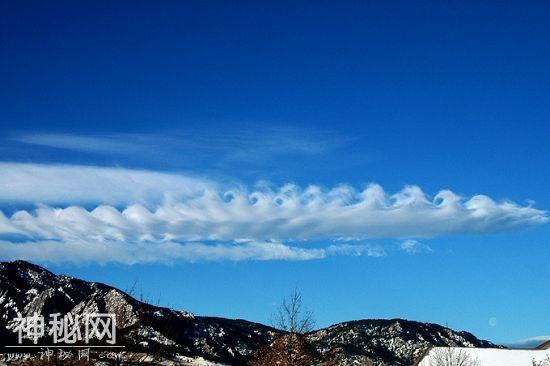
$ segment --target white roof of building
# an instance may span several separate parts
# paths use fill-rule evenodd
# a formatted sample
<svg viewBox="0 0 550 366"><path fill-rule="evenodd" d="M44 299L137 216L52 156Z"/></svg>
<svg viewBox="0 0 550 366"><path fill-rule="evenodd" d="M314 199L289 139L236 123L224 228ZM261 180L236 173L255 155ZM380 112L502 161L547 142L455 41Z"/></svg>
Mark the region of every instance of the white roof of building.
<svg viewBox="0 0 550 366"><path fill-rule="evenodd" d="M550 350L536 350L514 349L492 349L470 348L452 348L457 352L461 351L467 353L472 360L477 360L479 366L532 366L534 361L541 362L548 359L549 361L540 364L543 366L550 366ZM437 352L444 352L449 348L441 347L433 347L417 366L439 366L434 363L434 357Z"/></svg>

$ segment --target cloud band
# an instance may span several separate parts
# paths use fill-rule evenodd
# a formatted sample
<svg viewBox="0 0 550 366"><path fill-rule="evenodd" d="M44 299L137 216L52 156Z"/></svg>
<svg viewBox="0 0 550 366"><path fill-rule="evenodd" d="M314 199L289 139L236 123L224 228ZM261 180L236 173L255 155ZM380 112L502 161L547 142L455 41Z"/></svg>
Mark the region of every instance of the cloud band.
<svg viewBox="0 0 550 366"><path fill-rule="evenodd" d="M149 248L170 253L169 257L190 260L233 259L315 259L337 254L349 254L353 252L335 246L318 249L301 247L313 241L332 242L344 237L353 239L430 237L447 235L496 232L549 221L548 213L528 205L524 206L511 202L497 202L485 195L464 198L444 189L431 198L416 186L408 186L394 194L387 194L380 185L371 184L361 191L344 184L327 190L314 185L303 188L289 183L275 189L266 185L249 188L235 184L227 185L209 180L177 174L110 168L74 166L53 166L5 163L0 165L0 200L11 202L43 203L33 210L19 210L8 217L0 211L0 255L5 258L38 251L38 244L52 252L62 248L101 248L103 244L138 258L140 252L147 253ZM149 255L150 260L163 261L163 254ZM86 209L82 204L92 204L93 208ZM363 247L359 252L369 254ZM288 246L297 242L300 246Z"/></svg>

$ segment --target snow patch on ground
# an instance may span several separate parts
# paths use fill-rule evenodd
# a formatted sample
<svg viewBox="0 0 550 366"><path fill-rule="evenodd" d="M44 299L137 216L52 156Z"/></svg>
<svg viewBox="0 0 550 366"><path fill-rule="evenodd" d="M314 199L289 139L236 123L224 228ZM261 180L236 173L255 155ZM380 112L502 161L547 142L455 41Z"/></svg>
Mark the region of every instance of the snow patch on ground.
<svg viewBox="0 0 550 366"><path fill-rule="evenodd" d="M177 355L176 358L180 365L199 366L227 366L224 364L214 363L206 360L201 357L195 358Z"/></svg>
<svg viewBox="0 0 550 366"><path fill-rule="evenodd" d="M530 350L496 349L464 348L454 348L458 351L461 350L468 353L473 360L479 360L479 366L532 366L534 361L541 362L550 356L550 350ZM443 352L447 348L441 347L433 347L426 357L419 363L419 366L435 366L430 363L431 359L436 352Z"/></svg>

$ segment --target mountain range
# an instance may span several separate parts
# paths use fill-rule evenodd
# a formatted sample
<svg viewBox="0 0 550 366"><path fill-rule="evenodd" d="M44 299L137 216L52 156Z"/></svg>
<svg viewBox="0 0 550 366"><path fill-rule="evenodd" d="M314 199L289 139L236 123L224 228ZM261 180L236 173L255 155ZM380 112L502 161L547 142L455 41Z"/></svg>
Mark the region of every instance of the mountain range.
<svg viewBox="0 0 550 366"><path fill-rule="evenodd" d="M23 261L0 262L0 344L5 345L17 345L18 341L14 321L18 313L28 317L36 313L45 317L57 313L64 314L111 313L117 316L117 344L125 345L125 352L157 364L166 361L174 361L181 364L246 366L248 360L257 348L268 345L283 333L273 327L245 320L193 315L189 312L156 306L137 300L128 293L101 283L89 282L63 275L57 275L40 266ZM316 351L320 364L336 357L339 365L364 365L367 358L375 365L412 365L416 359L433 346L452 346L489 348L500 347L490 342L479 339L467 332L454 330L435 324L399 319L367 319L340 323L308 333L307 340ZM38 344L53 344L47 333L39 339Z"/></svg>

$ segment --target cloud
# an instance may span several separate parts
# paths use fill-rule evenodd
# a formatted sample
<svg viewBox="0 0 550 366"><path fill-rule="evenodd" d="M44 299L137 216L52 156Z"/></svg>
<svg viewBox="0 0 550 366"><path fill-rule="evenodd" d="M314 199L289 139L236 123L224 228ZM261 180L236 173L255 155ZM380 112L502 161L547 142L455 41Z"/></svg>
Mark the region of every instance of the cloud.
<svg viewBox="0 0 550 366"><path fill-rule="evenodd" d="M26 164L14 163L0 163L0 201L16 203L44 203L65 204L72 203L81 204L88 203L120 205L133 203L152 204L177 196L182 199L188 196L195 196L207 189L217 189L213 183L186 175L180 175L142 170L134 170L88 166L56 165Z"/></svg>
<svg viewBox="0 0 550 366"><path fill-rule="evenodd" d="M189 243L161 242L140 242L108 241L74 240L63 241L45 240L44 241L15 243L0 240L0 258L7 260L21 259L40 262L63 262L82 263L89 262L104 263L115 262L127 264L150 263L174 263L180 261L192 262L203 261L233 261L256 260L264 261L271 260L300 261L323 259L332 256L344 255L377 257L385 255L382 249L368 245L362 245L351 247L344 245L332 245L326 248L304 248L286 245L279 242L257 242L253 241L242 243L238 242L207 244L193 242Z"/></svg>
<svg viewBox="0 0 550 366"><path fill-rule="evenodd" d="M56 134L38 133L36 134L22 134L11 137L10 140L25 144L41 146L53 148L71 150L94 153L106 153L127 154L134 153L142 148L129 138L124 138L123 135L99 136L89 136L66 134Z"/></svg>
<svg viewBox="0 0 550 366"><path fill-rule="evenodd" d="M149 236L162 239L193 240L232 240L239 238L289 240L310 240L331 238L416 237L435 236L462 233L482 233L503 231L529 224L545 223L549 221L548 213L530 205L522 206L512 202L497 202L485 195L463 198L446 189L429 198L418 186L407 186L395 194L387 194L380 185L371 184L361 191L345 184L328 189L313 185L304 188L291 184L273 188L266 184L249 188L238 184L225 184L185 175L112 168L3 163L0 166L0 200L5 202L40 203L48 204L31 211L20 211L0 222L33 236L77 236L90 235L90 230L102 236L134 237ZM87 210L82 207L84 203L95 208Z"/></svg>
<svg viewBox="0 0 550 366"><path fill-rule="evenodd" d="M406 253L409 254L429 253L433 251L431 247L416 240L410 239L408 239L400 244L400 249Z"/></svg>
<svg viewBox="0 0 550 366"><path fill-rule="evenodd" d="M339 244L337 245L330 245L325 251L327 255L338 255L357 256L361 256L366 255L372 257L381 257L386 256L386 252L383 247L379 245L363 244Z"/></svg>
<svg viewBox="0 0 550 366"><path fill-rule="evenodd" d="M204 159L213 158L217 160L253 163L279 156L298 155L317 155L331 150L341 146L350 139L327 133L307 131L301 129L284 127L274 128L229 128L219 134L196 130L183 133L157 134L147 134L131 133L85 135L50 133L25 133L8 136L7 140L16 143L100 155L137 156L141 159L162 156L163 160L175 158L181 160L183 156L192 155L194 159L200 158Z"/></svg>
<svg viewBox="0 0 550 366"><path fill-rule="evenodd" d="M382 249L363 243L372 238L413 238L475 233L479 234L509 230L531 224L548 223L548 212L510 202L497 202L485 195L462 198L447 189L430 198L418 186L408 186L394 194L387 194L380 185L370 184L360 191L346 184L327 189L313 185L302 188L290 183L276 188L265 184L249 187L237 184L227 184L180 174L98 167L1 163L0 168L0 201L12 203L39 203L34 210L19 210L8 216L0 212L0 258L13 258L15 254L29 259L40 256L65 258L64 249L80 250L85 258L98 261L108 247L125 263L136 261L203 260L290 259L299 260L324 258L331 255L385 255ZM427 247L413 239L403 243L402 249L411 253ZM312 248L311 243L320 241L335 244L322 248Z"/></svg>

